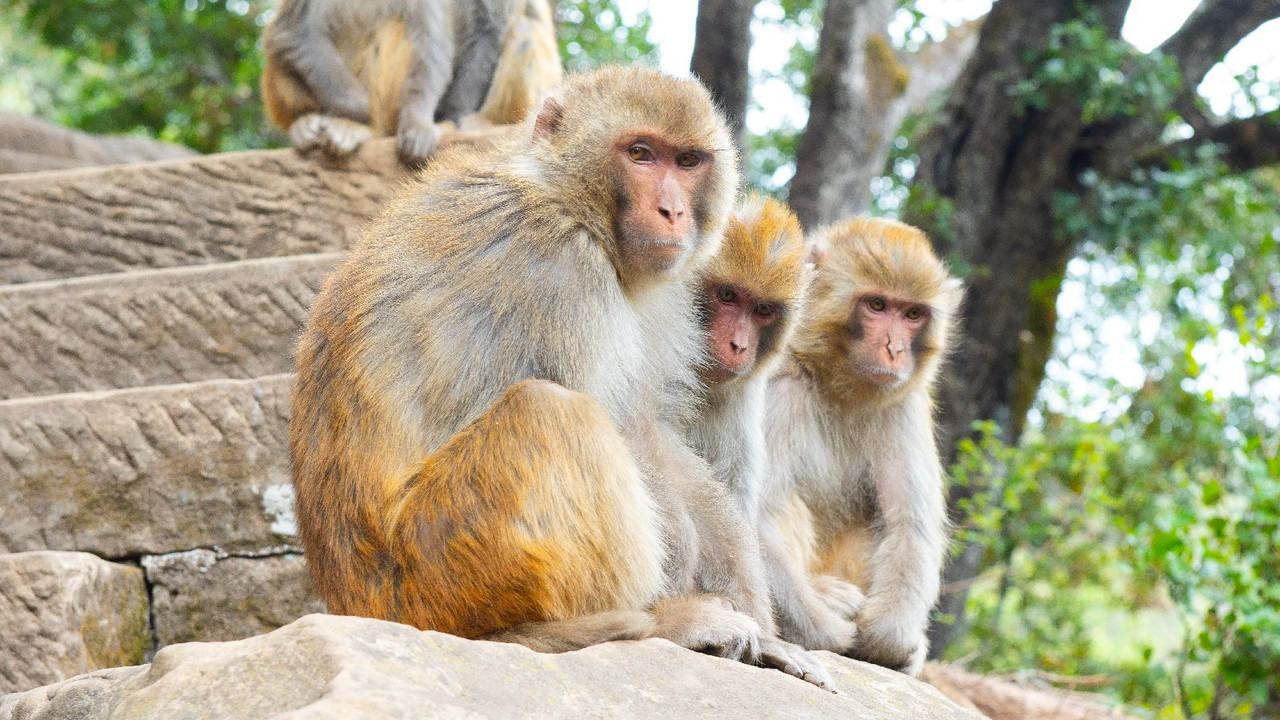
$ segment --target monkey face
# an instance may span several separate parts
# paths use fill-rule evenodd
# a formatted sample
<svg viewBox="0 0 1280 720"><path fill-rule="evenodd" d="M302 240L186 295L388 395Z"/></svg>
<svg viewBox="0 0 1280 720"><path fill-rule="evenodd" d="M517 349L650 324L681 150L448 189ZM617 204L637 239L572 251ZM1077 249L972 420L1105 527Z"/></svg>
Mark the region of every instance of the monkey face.
<svg viewBox="0 0 1280 720"><path fill-rule="evenodd" d="M750 375L755 368L758 355L767 354L774 340L774 324L782 314L781 305L758 298L749 288L728 283L708 285L705 290L706 296L709 361L711 366L704 372L704 378L710 382L723 382L734 378Z"/></svg>
<svg viewBox="0 0 1280 720"><path fill-rule="evenodd" d="M885 293L873 292L858 297L855 302L849 330L852 341L850 347L851 361L856 373L869 383L890 388L897 387L911 378L916 366L916 352L929 326L931 313L927 306Z"/></svg>
<svg viewBox="0 0 1280 720"><path fill-rule="evenodd" d="M652 133L636 133L623 138L616 148L619 183L618 235L622 260L630 269L647 274L665 274L678 271L701 242L694 210L714 156L707 150L677 146Z"/></svg>

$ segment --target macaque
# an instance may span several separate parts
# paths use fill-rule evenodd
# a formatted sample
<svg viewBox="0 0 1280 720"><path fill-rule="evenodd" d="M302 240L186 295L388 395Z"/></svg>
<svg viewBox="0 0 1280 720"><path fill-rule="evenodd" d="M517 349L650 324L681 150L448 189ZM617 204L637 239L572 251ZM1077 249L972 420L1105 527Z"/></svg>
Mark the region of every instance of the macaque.
<svg viewBox="0 0 1280 720"><path fill-rule="evenodd" d="M797 321L812 274L799 221L785 204L756 194L743 201L730 216L721 248L699 275L699 310L707 336L707 356L701 374L706 401L687 432L693 445L712 466L714 474L725 481L752 525L755 521L765 465L763 426L767 381L783 354Z"/></svg>
<svg viewBox="0 0 1280 720"><path fill-rule="evenodd" d="M265 61L261 86L268 114L301 153L316 151L331 159L345 158L373 136L396 135L397 153L406 164L419 165L435 150L442 132L459 127L476 132L492 125L518 123L563 76L548 0L364 0L356 3L337 0L284 0L264 34Z"/></svg>
<svg viewBox="0 0 1280 720"><path fill-rule="evenodd" d="M825 687L831 682L815 658L769 633L769 602L752 531L721 484L679 433L697 401L697 364L704 345L694 302L696 272L717 249L738 180L737 162L726 124L700 83L638 68L607 68L572 78L553 91L516 134L466 152L442 152L391 202L318 295L300 345L289 435L300 533L317 587L332 612L376 617L467 637L519 642L540 651L561 651L615 639L663 637L697 650L775 667Z"/></svg>
<svg viewBox="0 0 1280 720"><path fill-rule="evenodd" d="M812 239L817 272L806 315L793 338L786 362L769 385L765 429L769 464L760 523L761 537L782 636L807 648L833 650L917 676L926 657L928 613L937 599L947 534L942 471L933 433L931 387L948 347L950 328L961 303L962 287L935 256L925 235L915 228L889 220L856 217L818 231ZM867 594L865 603L851 603L853 583Z"/></svg>

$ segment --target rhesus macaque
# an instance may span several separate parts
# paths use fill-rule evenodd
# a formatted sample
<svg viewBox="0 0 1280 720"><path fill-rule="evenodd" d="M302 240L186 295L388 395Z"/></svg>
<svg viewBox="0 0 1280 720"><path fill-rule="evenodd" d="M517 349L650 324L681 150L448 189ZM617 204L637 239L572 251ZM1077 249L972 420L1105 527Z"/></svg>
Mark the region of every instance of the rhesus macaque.
<svg viewBox="0 0 1280 720"><path fill-rule="evenodd" d="M703 339L694 302L695 272L717 248L739 177L727 125L700 83L638 68L606 68L568 80L550 95L517 135L463 152L442 152L381 214L319 294L300 344L289 434L300 532L316 584L332 612L377 617L468 637L519 642L539 650L560 651L614 639L660 636L692 648L776 667L825 687L830 682L815 658L768 633L769 603L753 534L725 488L678 434L695 403Z"/></svg>
<svg viewBox="0 0 1280 720"><path fill-rule="evenodd" d="M699 275L699 309L707 335L707 357L701 375L705 388L705 403L686 431L694 447L712 466L715 476L728 483L743 512L754 525L765 464L763 425L766 386L771 373L780 360L796 324L812 274L799 221L785 204L754 194L743 201L730 216L721 248Z"/></svg>
<svg viewBox="0 0 1280 720"><path fill-rule="evenodd" d="M933 435L931 386L948 347L950 327L961 303L962 287L935 256L925 235L915 228L889 220L856 217L819 231L812 237L817 271L807 313L795 334L785 364L769 385L765 430L770 465L759 524L782 636L811 649L829 649L917 675L925 660L928 613L937 599L946 540L942 471ZM866 592L865 604L850 606L851 582Z"/></svg>
<svg viewBox="0 0 1280 720"><path fill-rule="evenodd" d="M265 62L262 78L263 95L270 119L289 133L291 142L300 152L318 151L334 159L348 155L373 136L396 135L397 153L406 164L421 164L439 143L441 131L460 125L473 130L496 124L518 123L563 76L548 0L283 0L275 18L264 31Z"/></svg>

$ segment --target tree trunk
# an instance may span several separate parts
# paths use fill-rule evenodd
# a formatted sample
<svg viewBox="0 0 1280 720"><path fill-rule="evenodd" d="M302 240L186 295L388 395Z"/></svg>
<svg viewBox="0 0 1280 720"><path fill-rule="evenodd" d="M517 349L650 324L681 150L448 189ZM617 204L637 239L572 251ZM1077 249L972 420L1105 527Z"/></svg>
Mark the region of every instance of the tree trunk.
<svg viewBox="0 0 1280 720"><path fill-rule="evenodd" d="M745 116L750 98L750 79L748 64L751 42L750 25L757 0L700 0L697 14L695 43L691 60L691 70L708 88L728 117L733 135L740 154L747 151Z"/></svg>
<svg viewBox="0 0 1280 720"><path fill-rule="evenodd" d="M795 177L790 187L789 202L804 225L813 228L866 210L870 203L870 180L884 173L891 146L907 113L921 110L935 94L951 85L976 45L978 20L950 30L946 38L905 56L894 50L884 29L897 4L884 0L832 0L825 12L810 94L810 118L798 145Z"/></svg>
<svg viewBox="0 0 1280 720"><path fill-rule="evenodd" d="M813 228L866 209L870 199L870 179L881 173L896 126L886 127L888 105L905 92L908 77L889 43L884 29L897 4L892 0L829 0L824 15L814 69L810 81L810 117L796 149L796 173L790 188L789 203L805 227Z"/></svg>

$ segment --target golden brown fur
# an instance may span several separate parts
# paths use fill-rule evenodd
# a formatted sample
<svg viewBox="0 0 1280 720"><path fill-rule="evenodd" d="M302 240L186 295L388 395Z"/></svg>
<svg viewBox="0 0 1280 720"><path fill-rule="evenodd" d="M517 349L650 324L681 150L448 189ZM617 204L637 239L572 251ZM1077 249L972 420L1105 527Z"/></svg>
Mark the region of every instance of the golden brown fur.
<svg viewBox="0 0 1280 720"><path fill-rule="evenodd" d="M928 612L937 598L946 524L941 469L933 435L931 388L950 341L949 333L960 304L961 288L933 253L927 238L914 228L888 220L856 217L816 232L812 239L818 270L805 320L794 336L789 357L770 387L766 433L771 457L760 530L783 636L809 648L829 648L917 675L925 658ZM868 323L901 307L903 315L885 323L902 337L898 351L885 354L885 339ZM903 369L883 370L876 364L890 356ZM861 603L851 582L866 590L866 602Z"/></svg>

